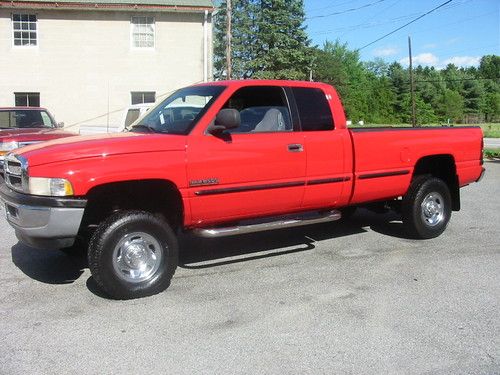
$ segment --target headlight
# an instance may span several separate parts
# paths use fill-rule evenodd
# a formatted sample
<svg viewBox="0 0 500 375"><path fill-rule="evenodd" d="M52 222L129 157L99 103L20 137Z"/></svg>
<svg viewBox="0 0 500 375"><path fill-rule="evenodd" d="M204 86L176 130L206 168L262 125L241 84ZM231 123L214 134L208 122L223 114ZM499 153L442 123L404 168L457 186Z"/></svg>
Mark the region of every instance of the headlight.
<svg viewBox="0 0 500 375"><path fill-rule="evenodd" d="M12 142L0 142L0 157L2 157L8 152L19 147L19 143L14 141L10 141Z"/></svg>
<svg viewBox="0 0 500 375"><path fill-rule="evenodd" d="M29 194L37 195L50 196L68 196L73 195L73 189L71 184L68 180L60 178L49 178L33 177L29 177L28 183L29 187Z"/></svg>

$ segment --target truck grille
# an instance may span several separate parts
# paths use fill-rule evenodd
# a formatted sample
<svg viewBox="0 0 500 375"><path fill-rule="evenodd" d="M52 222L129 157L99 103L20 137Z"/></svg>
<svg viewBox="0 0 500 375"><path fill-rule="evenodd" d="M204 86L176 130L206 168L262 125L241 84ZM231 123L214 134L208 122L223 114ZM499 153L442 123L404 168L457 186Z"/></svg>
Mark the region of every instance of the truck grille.
<svg viewBox="0 0 500 375"><path fill-rule="evenodd" d="M21 157L16 157L12 155L8 155L5 159L5 181L8 186L15 190L23 192L23 181L26 177L27 165L26 161Z"/></svg>

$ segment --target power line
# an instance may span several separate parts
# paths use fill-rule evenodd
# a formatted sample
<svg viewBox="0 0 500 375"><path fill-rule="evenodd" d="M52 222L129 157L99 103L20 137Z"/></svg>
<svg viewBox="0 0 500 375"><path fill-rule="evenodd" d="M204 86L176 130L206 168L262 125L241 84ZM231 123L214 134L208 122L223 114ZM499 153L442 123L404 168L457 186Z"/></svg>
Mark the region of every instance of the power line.
<svg viewBox="0 0 500 375"><path fill-rule="evenodd" d="M412 13L407 15L388 19L375 22L371 22L367 23L365 22L354 25L339 27L334 29L315 31L317 32L310 33L310 35L324 35L335 32L344 32L344 34L351 31L355 30L372 28L389 24L391 24L410 19L420 13ZM488 12L473 16L461 19L460 20L444 24L434 27L412 32L412 35L437 29L441 29L447 26L458 24L463 25L464 22L475 19L492 15ZM451 9L449 8L445 8L441 10Z"/></svg>
<svg viewBox="0 0 500 375"><path fill-rule="evenodd" d="M447 1L425 13L409 22L386 34L379 38L369 43L358 49L358 51L359 51L383 39L390 35L391 35L411 24L419 20L427 15L444 6L452 2L454 0L449 0Z"/></svg>
<svg viewBox="0 0 500 375"><path fill-rule="evenodd" d="M354 25L340 27L333 29L326 30L322 30L311 33L311 35L321 35L330 33L335 32L342 32L342 31L346 32L354 30L357 30L361 28L370 28L395 23L409 19L419 14L420 13L413 13L411 14L397 17L375 22L365 22Z"/></svg>
<svg viewBox="0 0 500 375"><path fill-rule="evenodd" d="M315 12L322 11L326 9L337 8L343 5L348 4L352 4L353 0L349 0L350 1L347 1L333 5L326 6L319 8L315 8L308 11L310 12ZM357 0L354 0L355 1Z"/></svg>
<svg viewBox="0 0 500 375"><path fill-rule="evenodd" d="M395 2L386 7L380 11L365 19L364 19L363 23L365 23L375 18L380 16L381 14L385 12L389 9L393 7L400 2L397 0ZM354 30L351 29L342 33L339 38L340 39L344 37L344 36Z"/></svg>
<svg viewBox="0 0 500 375"><path fill-rule="evenodd" d="M359 7L347 9L342 11L332 13L324 15L322 15L307 17L306 20L321 18L323 18L346 13L355 11L369 7L383 2L387 0L377 0L377 1L367 4L364 5Z"/></svg>

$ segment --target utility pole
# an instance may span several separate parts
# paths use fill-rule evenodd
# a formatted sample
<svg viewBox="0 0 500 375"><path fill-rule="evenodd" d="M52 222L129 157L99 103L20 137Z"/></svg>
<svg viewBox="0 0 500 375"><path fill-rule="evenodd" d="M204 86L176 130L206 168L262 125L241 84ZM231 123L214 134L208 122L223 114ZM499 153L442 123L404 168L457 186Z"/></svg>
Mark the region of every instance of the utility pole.
<svg viewBox="0 0 500 375"><path fill-rule="evenodd" d="M408 36L409 56L409 67L410 75L411 91L412 113L412 126L415 127L417 126L416 117L416 112L415 95L415 91L414 78L412 64L412 55L411 40L410 36Z"/></svg>
<svg viewBox="0 0 500 375"><path fill-rule="evenodd" d="M226 78L230 81L232 74L232 63L231 59L232 51L231 44L232 46L232 29L231 31L232 23L232 7L231 0L226 1L227 6L227 10L226 15L227 22L226 47Z"/></svg>

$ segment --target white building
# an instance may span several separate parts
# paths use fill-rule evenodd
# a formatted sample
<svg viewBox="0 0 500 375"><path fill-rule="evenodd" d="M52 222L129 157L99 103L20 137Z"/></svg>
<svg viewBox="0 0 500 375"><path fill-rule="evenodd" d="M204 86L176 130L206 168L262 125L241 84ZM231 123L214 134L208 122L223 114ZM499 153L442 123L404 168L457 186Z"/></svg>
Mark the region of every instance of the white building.
<svg viewBox="0 0 500 375"><path fill-rule="evenodd" d="M68 128L78 131L80 125L113 125L120 122L124 109L132 104L154 101L180 87L209 80L212 76L212 27L211 18L214 8L211 0L34 0L0 1L0 106L28 105L46 107Z"/></svg>

